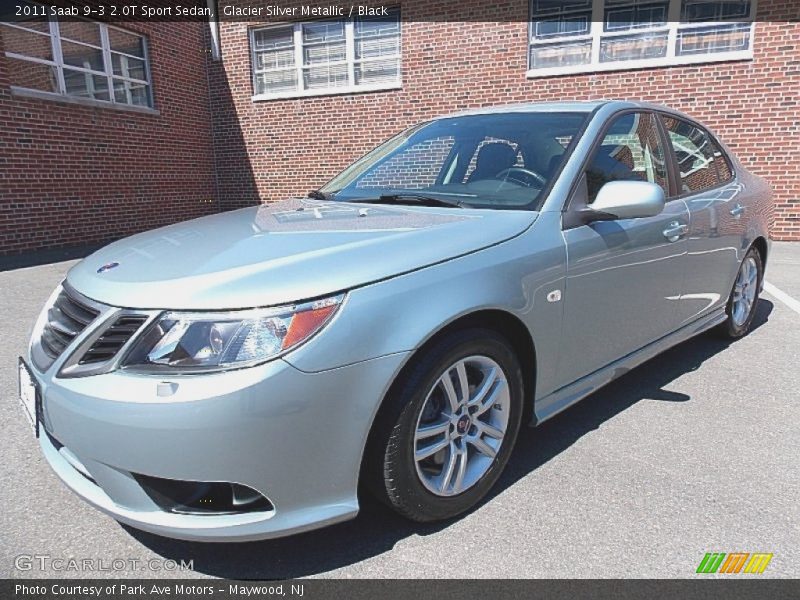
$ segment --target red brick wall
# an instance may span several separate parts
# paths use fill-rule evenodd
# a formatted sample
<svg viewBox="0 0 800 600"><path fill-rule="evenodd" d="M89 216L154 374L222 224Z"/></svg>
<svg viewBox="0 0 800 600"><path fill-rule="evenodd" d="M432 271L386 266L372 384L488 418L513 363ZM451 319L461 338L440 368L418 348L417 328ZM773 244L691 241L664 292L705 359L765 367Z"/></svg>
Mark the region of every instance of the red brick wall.
<svg viewBox="0 0 800 600"><path fill-rule="evenodd" d="M528 6L525 0L492 4L481 0L432 0L425 2L403 2L403 89L384 92L253 102L248 43L248 23L221 23L222 62L212 65L217 160L222 208L231 208L259 201L273 201L318 187L343 167L379 142L421 119L470 107L524 101L615 98L644 100L665 104L684 111L707 123L737 154L752 171L767 178L773 186L777 203L773 238L800 240L800 4L794 0L761 1L755 38L755 60L539 79L526 79L527 26L525 22ZM502 10L508 22L441 23L421 20L446 10L456 18L468 10L494 20Z"/></svg>
<svg viewBox="0 0 800 600"><path fill-rule="evenodd" d="M103 241L215 211L211 128L205 46L206 25L199 23L154 23L145 25L132 23L124 27L148 36L155 107L161 114L155 115L19 97L11 93L7 61L0 27L0 255L35 249Z"/></svg>

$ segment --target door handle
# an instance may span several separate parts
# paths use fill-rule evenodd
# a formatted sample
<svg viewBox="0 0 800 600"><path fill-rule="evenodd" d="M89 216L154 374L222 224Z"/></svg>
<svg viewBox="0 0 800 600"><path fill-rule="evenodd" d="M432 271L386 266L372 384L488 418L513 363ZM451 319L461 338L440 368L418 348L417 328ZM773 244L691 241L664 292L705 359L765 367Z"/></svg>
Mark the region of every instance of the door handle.
<svg viewBox="0 0 800 600"><path fill-rule="evenodd" d="M730 210L730 214L737 219L741 217L741 215L745 212L745 208L741 204L737 204L734 208Z"/></svg>
<svg viewBox="0 0 800 600"><path fill-rule="evenodd" d="M677 241L688 232L688 225L679 223L678 221L674 221L669 224L668 228L663 231L663 235L667 238L668 241L673 242Z"/></svg>

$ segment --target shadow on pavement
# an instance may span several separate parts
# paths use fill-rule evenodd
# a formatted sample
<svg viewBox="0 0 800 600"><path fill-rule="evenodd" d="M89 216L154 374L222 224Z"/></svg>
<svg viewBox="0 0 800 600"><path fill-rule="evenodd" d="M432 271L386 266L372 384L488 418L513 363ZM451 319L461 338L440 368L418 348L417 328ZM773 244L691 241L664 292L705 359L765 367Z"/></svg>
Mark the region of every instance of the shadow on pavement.
<svg viewBox="0 0 800 600"><path fill-rule="evenodd" d="M34 251L5 256L0 256L0 272L61 262L77 259L84 258L110 242L94 244L75 246Z"/></svg>
<svg viewBox="0 0 800 600"><path fill-rule="evenodd" d="M135 538L154 552L168 559L192 561L195 571L213 576L236 579L274 579L302 577L329 571L368 559L391 550L398 541L413 535L428 535L446 528L449 523L421 524L409 522L367 497L362 499L361 511L355 520L323 529L280 539L259 542L208 544L167 539L123 526ZM484 502L489 502L492 498L559 454L585 435L641 400L676 402L692 401L688 395L662 389L680 376L698 369L706 360L723 351L733 342L705 334L680 344L628 373L563 413L534 429L523 429L505 472ZM773 308L772 302L760 299L752 330L765 325Z"/></svg>

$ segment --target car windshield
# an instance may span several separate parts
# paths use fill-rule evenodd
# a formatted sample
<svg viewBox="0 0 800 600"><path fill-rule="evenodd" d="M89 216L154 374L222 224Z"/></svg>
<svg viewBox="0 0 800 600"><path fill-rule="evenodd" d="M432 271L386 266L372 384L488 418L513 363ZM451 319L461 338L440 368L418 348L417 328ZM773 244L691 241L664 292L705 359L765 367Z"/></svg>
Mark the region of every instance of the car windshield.
<svg viewBox="0 0 800 600"><path fill-rule="evenodd" d="M544 200L544 193L559 170L589 114L577 112L509 112L505 113L459 116L441 119L415 126L392 138L360 159L333 179L317 193L339 201L402 201L484 208L537 210Z"/></svg>

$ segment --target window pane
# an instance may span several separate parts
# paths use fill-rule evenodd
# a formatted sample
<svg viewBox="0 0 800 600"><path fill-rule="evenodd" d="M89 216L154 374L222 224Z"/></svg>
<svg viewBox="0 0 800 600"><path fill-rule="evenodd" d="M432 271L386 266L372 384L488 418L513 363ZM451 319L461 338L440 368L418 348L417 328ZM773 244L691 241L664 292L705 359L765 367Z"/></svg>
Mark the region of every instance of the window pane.
<svg viewBox="0 0 800 600"><path fill-rule="evenodd" d="M400 55L400 42L399 37L393 36L388 37L384 37L361 39L355 39L355 59Z"/></svg>
<svg viewBox="0 0 800 600"><path fill-rule="evenodd" d="M665 0L658 1L646 0L639 1L623 0L606 0L605 9L605 31L618 31L665 26L667 23L669 1Z"/></svg>
<svg viewBox="0 0 800 600"><path fill-rule="evenodd" d="M315 65L346 60L345 31L344 21L330 21L328 22L302 24L303 50L303 61L305 65ZM346 84L347 72L346 66L317 68L304 72L305 87L309 88L318 87L326 87L328 82L333 86ZM342 72L346 83L341 83Z"/></svg>
<svg viewBox="0 0 800 600"><path fill-rule="evenodd" d="M718 21L732 19L745 19L749 18L752 0L682 0L681 21L686 22L703 22Z"/></svg>
<svg viewBox="0 0 800 600"><path fill-rule="evenodd" d="M682 193L697 192L716 186L718 182L718 176L715 162L719 158L714 155L718 152L709 136L705 131L686 122L670 117L662 117L669 134L678 163L681 176Z"/></svg>
<svg viewBox="0 0 800 600"><path fill-rule="evenodd" d="M254 50L272 50L289 48L293 48L293 29L290 27L275 28L256 30L253 35L254 45Z"/></svg>
<svg viewBox="0 0 800 600"><path fill-rule="evenodd" d="M121 52L142 58L145 56L144 47L144 38L140 36L109 27L108 32L109 41L111 49L117 52Z"/></svg>
<svg viewBox="0 0 800 600"><path fill-rule="evenodd" d="M714 162L717 168L720 182L728 182L733 178L733 174L730 162L718 145L712 142L711 145L714 158Z"/></svg>
<svg viewBox="0 0 800 600"><path fill-rule="evenodd" d="M47 17L36 15L37 16L23 17L18 18L13 21L14 25L49 35L50 31L50 25ZM12 27L8 26L2 28L4 34ZM2 22L0 26L4 25Z"/></svg>
<svg viewBox="0 0 800 600"><path fill-rule="evenodd" d="M261 94L292 91L297 90L297 72L294 68L290 70L276 71L261 73L256 76L256 93Z"/></svg>
<svg viewBox="0 0 800 600"><path fill-rule="evenodd" d="M566 43L543 45L536 45L531 47L530 64L531 68L563 67L563 66L587 64L591 61L591 41L576 43Z"/></svg>
<svg viewBox="0 0 800 600"><path fill-rule="evenodd" d="M120 76L143 80L147 79L146 75L145 62L141 60L129 57L129 56L112 53L111 55L114 74Z"/></svg>
<svg viewBox="0 0 800 600"><path fill-rule="evenodd" d="M355 81L356 85L366 84L389 83L399 81L400 64L399 59L388 59L390 60L369 61L357 63L355 67Z"/></svg>
<svg viewBox="0 0 800 600"><path fill-rule="evenodd" d="M342 61L346 60L346 51L345 42L338 42L329 44L315 45L308 47L304 47L303 53L305 65Z"/></svg>
<svg viewBox="0 0 800 600"><path fill-rule="evenodd" d="M579 15L558 19L540 20L534 23L534 28L533 33L535 38L540 39L551 37L558 37L574 35L587 35L590 30L590 17L586 15Z"/></svg>
<svg viewBox="0 0 800 600"><path fill-rule="evenodd" d="M604 62L635 60L663 57L667 55L668 34L615 37L611 38L601 39L600 60Z"/></svg>
<svg viewBox="0 0 800 600"><path fill-rule="evenodd" d="M57 75L57 70L55 66L38 63L7 57L6 62L8 69L9 80L12 85L30 89L51 92L58 92Z"/></svg>
<svg viewBox="0 0 800 600"><path fill-rule="evenodd" d="M399 13L396 11L388 11L390 16L386 17L367 18L356 20L354 24L354 33L356 38L362 38L389 35L400 35Z"/></svg>
<svg viewBox="0 0 800 600"><path fill-rule="evenodd" d="M345 37L345 26L343 21L329 21L323 22L302 24L303 44L314 43L318 43L342 40L343 41Z"/></svg>
<svg viewBox="0 0 800 600"><path fill-rule="evenodd" d="M358 26L365 23L357 23L355 34L355 56L357 59L362 58L396 55L400 54L400 43L399 28L397 23L390 24L386 29L389 33L383 32L382 28L370 28L374 25L379 25L383 23L372 22L365 30L359 31Z"/></svg>
<svg viewBox="0 0 800 600"><path fill-rule="evenodd" d="M679 32L677 43L677 55L711 54L721 52L748 50L750 45L751 24L736 24L704 28L685 29Z"/></svg>
<svg viewBox="0 0 800 600"><path fill-rule="evenodd" d="M307 89L315 89L348 86L348 71L346 63L337 65L325 65L304 69L304 87Z"/></svg>
<svg viewBox="0 0 800 600"><path fill-rule="evenodd" d="M601 187L611 181L623 180L646 181L658 184L668 194L667 172L664 152L653 115L644 113L631 113L618 118L609 129L586 172L590 202L594 201Z"/></svg>
<svg viewBox="0 0 800 600"><path fill-rule="evenodd" d="M99 24L86 21L59 21L58 25L61 38L95 45L96 46L101 46L100 30Z"/></svg>
<svg viewBox="0 0 800 600"><path fill-rule="evenodd" d="M531 32L533 40L545 40L549 38L588 35L590 31L590 25L592 18L591 2L570 2L563 4L555 2L534 2L532 4L532 25Z"/></svg>
<svg viewBox="0 0 800 600"><path fill-rule="evenodd" d="M115 102L141 106L149 106L148 84L144 84L114 79L114 86Z"/></svg>
<svg viewBox="0 0 800 600"><path fill-rule="evenodd" d="M5 51L47 60L52 60L52 45L50 36L36 33L29 31L7 26L0 27L5 47Z"/></svg>
<svg viewBox="0 0 800 600"><path fill-rule="evenodd" d="M102 50L87 46L68 42L62 39L62 54L65 65L70 65L98 71L105 71Z"/></svg>
<svg viewBox="0 0 800 600"><path fill-rule="evenodd" d="M100 100L109 100L108 81L105 76L98 76L87 73L64 68L64 76L67 95L90 98Z"/></svg>
<svg viewBox="0 0 800 600"><path fill-rule="evenodd" d="M533 0L532 5L532 14L535 16L541 14L563 13L578 10L591 10L592 0Z"/></svg>
<svg viewBox="0 0 800 600"><path fill-rule="evenodd" d="M256 70L286 68L294 66L295 62L294 47L281 50L259 51L256 54Z"/></svg>
<svg viewBox="0 0 800 600"><path fill-rule="evenodd" d="M253 56L256 93L261 94L346 87L352 85L368 85L397 82L400 76L400 30L399 11L391 11L389 17L356 19L352 22L353 44L353 56L348 60L347 22L333 20L301 23L295 26L253 30ZM298 50L302 53L302 72L300 81L295 67ZM301 48L294 47L296 38ZM295 27L299 27L299 37L297 37Z"/></svg>

